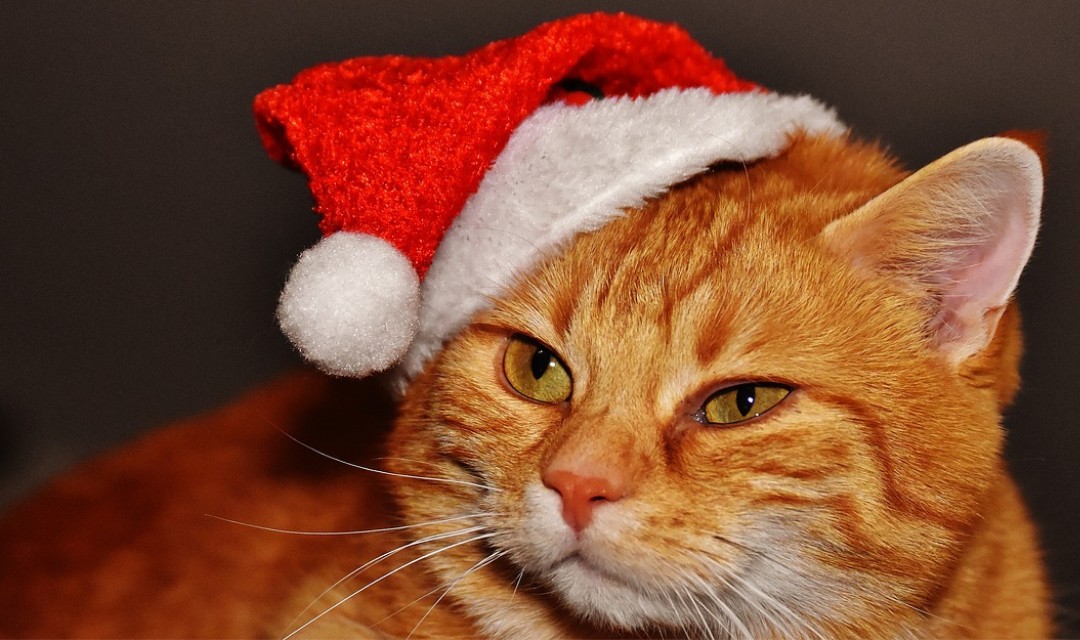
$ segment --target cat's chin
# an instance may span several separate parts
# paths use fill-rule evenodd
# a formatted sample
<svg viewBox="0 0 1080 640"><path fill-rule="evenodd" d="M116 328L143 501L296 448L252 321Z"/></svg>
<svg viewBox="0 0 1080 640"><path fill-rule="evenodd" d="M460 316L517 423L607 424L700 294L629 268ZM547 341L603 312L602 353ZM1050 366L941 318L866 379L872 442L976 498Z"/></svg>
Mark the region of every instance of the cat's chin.
<svg viewBox="0 0 1080 640"><path fill-rule="evenodd" d="M577 554L573 554L550 569L546 573L546 581L558 593L563 604L583 619L595 624L626 630L634 630L648 627L667 626L672 610L671 604L661 591L628 581L607 571Z"/></svg>

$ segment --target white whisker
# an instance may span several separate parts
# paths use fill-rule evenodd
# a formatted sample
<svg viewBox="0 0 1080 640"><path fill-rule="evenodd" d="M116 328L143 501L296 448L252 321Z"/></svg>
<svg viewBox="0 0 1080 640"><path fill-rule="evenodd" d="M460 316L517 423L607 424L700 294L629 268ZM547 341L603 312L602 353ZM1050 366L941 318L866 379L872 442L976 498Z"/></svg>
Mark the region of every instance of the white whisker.
<svg viewBox="0 0 1080 640"><path fill-rule="evenodd" d="M325 589L317 596L302 610L296 615L286 628L290 627L326 595L339 586L373 565L394 555L408 548L421 544L473 533L484 530L484 526L474 526L448 532L433 534L399 546L368 561L348 573ZM301 627L285 637L287 638L305 627ZM312 624L315 618L304 625Z"/></svg>
<svg viewBox="0 0 1080 640"><path fill-rule="evenodd" d="M418 597L387 615L371 626L377 627L387 620L391 618L419 602L435 594L444 588L442 585L440 585Z"/></svg>
<svg viewBox="0 0 1080 640"><path fill-rule="evenodd" d="M770 623L778 627L786 637L802 636L801 630L804 630L819 640L826 640L826 636L813 624L793 611L779 599L761 590L751 581L733 572L730 577L738 582L746 589L753 592L753 594L758 600L752 600L743 595L743 599L761 607L768 607L777 613L783 620L778 620L773 616L769 616Z"/></svg>
<svg viewBox="0 0 1080 640"><path fill-rule="evenodd" d="M703 578L691 572L686 572L690 579L698 584L702 594L710 600L723 615L723 619L714 614L717 620L721 625L726 635L731 636L731 627L735 627L746 639L755 637L741 620L737 613Z"/></svg>
<svg viewBox="0 0 1080 640"><path fill-rule="evenodd" d="M433 604L428 609L409 633L405 640L410 640L417 630L437 606L453 588L469 575L509 553L508 551L496 551L486 557L472 566L450 584Z"/></svg>
<svg viewBox="0 0 1080 640"><path fill-rule="evenodd" d="M817 624L797 614L779 599L763 591L749 579L725 568L705 553L695 553L692 557L697 563L711 566L713 575L722 582L729 591L758 612L766 623L786 637L804 637L808 634L821 640L826 637ZM723 538L717 538L722 541L770 562L783 570L798 575L802 574L798 571L773 558L768 554ZM752 591L751 597L747 595L746 591ZM729 579L735 581L738 585L732 584Z"/></svg>
<svg viewBox="0 0 1080 640"><path fill-rule="evenodd" d="M711 640L714 636L713 629L705 615L705 611L695 595L687 586L681 587L685 592L688 599L701 624L700 629L702 633L707 635Z"/></svg>
<svg viewBox="0 0 1080 640"><path fill-rule="evenodd" d="M511 596L510 601L512 602L517 593L524 575L525 571L523 567L519 572L515 581L513 590Z"/></svg>
<svg viewBox="0 0 1080 640"><path fill-rule="evenodd" d="M661 593L665 596L673 613L673 617L679 621L678 624L683 636L687 637L691 636L685 622L682 621L681 609L676 605L671 595L672 589L661 589Z"/></svg>
<svg viewBox="0 0 1080 640"><path fill-rule="evenodd" d="M377 627L378 626L390 618L421 601L446 588L442 585L440 585L408 603L376 622L373 626ZM467 575L473 571L489 564L489 562L482 561L464 574ZM498 557L502 557L510 552L504 551L502 552L498 552ZM493 554L487 558L493 560L498 558L493 558L491 557L497 554ZM435 602L436 606L441 597ZM523 575L523 571L518 575ZM426 613L424 617L428 616ZM413 631L415 633L415 627ZM456 584L456 580L454 584ZM511 597L513 597L513 593ZM419 626L418 622L417 626Z"/></svg>
<svg viewBox="0 0 1080 640"><path fill-rule="evenodd" d="M360 530L322 531L295 530L272 527L245 522L211 514L204 514L204 516L230 523L255 529L275 533L308 536L342 536L401 531L409 529L436 525L466 519L489 516L491 514L470 514L444 519L406 525Z"/></svg>
<svg viewBox="0 0 1080 640"><path fill-rule="evenodd" d="M745 593L727 579L729 576L733 578L737 576L708 556L701 554L692 554L695 563L699 565L711 566L710 576L720 582L726 593L741 600L758 614L764 624L765 629L774 628L783 631L782 626L776 624L775 616L768 611L763 604L756 600L747 597ZM739 619L735 610L715 593L715 588L707 584L704 579L699 577L699 581L703 587L710 590L710 597L716 601L717 605L724 608L729 616L738 623ZM791 632L785 632L782 637L795 637ZM747 634L753 636L747 629Z"/></svg>
<svg viewBox="0 0 1080 640"><path fill-rule="evenodd" d="M372 460L377 461L393 461L406 462L431 467L438 469L442 469L443 465L439 463L430 461L417 460L409 458L390 456L381 456Z"/></svg>
<svg viewBox="0 0 1080 640"><path fill-rule="evenodd" d="M685 617L691 626L702 628L702 633L704 632L703 628L692 620L693 615L695 612L692 608L690 603L687 599L690 595L688 590L686 590L685 586L672 584L672 591L678 598L682 606L680 609L680 618ZM701 624L707 626L706 622L703 617L699 619ZM696 612L700 617L700 610ZM690 636L689 632L687 635Z"/></svg>
<svg viewBox="0 0 1080 640"><path fill-rule="evenodd" d="M281 433L297 444L317 454L330 460L344 465L353 468L378 474L407 479L423 480L440 483L468 486L494 492L501 491L497 488L462 480L396 473L372 467L368 467L347 461L322 451L298 439L284 430L277 428Z"/></svg>
<svg viewBox="0 0 1080 640"><path fill-rule="evenodd" d="M358 595L370 587L395 574L419 562L456 547L493 537L494 533L485 533L441 548L418 557L386 573L351 593L323 611L298 628L287 635L283 640L287 640ZM381 557L386 557L401 550L404 546L392 552L388 552Z"/></svg>

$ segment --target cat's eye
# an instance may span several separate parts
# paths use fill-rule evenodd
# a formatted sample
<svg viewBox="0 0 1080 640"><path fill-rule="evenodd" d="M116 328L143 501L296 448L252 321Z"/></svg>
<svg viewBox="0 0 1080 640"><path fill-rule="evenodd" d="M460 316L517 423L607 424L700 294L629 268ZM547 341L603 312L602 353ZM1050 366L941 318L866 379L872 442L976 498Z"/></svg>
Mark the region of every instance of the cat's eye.
<svg viewBox="0 0 1080 640"><path fill-rule="evenodd" d="M700 414L702 421L710 424L729 425L758 417L776 406L790 393L791 389L782 385L766 383L747 383L724 389L710 396L703 406Z"/></svg>
<svg viewBox="0 0 1080 640"><path fill-rule="evenodd" d="M527 398L544 403L559 403L569 399L572 387L572 382L568 370L553 350L538 342L521 335L514 335L507 344L503 360L504 377L516 391Z"/></svg>

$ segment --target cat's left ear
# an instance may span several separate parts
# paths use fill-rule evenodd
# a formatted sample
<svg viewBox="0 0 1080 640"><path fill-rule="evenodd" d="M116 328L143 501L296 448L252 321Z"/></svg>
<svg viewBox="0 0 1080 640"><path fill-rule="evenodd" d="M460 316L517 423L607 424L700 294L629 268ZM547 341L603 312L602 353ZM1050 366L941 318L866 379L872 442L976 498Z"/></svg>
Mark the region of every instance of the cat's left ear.
<svg viewBox="0 0 1080 640"><path fill-rule="evenodd" d="M850 258L857 267L895 277L924 296L932 340L951 362L957 363L987 347L1034 245L1044 185L1040 155L1026 143L1008 137L994 137L973 142L928 165L852 213L829 224L820 237L833 251Z"/></svg>

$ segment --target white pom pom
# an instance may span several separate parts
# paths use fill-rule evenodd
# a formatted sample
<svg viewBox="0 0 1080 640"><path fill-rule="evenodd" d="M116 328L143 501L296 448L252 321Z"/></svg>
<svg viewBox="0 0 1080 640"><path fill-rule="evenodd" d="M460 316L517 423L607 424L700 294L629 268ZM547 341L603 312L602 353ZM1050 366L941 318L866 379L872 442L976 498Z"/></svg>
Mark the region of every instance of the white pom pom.
<svg viewBox="0 0 1080 640"><path fill-rule="evenodd" d="M325 238L301 254L290 274L279 301L278 318L281 328L303 355L328 373L356 377L383 370L395 364L410 346L416 331L419 306L419 281L413 266L405 256L384 240L368 235L339 232Z"/></svg>

